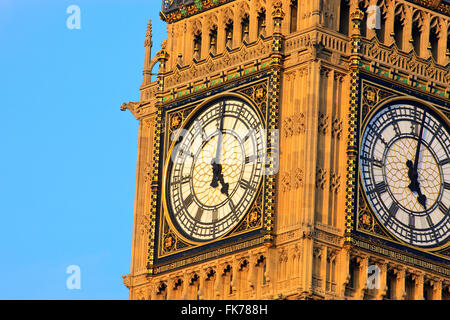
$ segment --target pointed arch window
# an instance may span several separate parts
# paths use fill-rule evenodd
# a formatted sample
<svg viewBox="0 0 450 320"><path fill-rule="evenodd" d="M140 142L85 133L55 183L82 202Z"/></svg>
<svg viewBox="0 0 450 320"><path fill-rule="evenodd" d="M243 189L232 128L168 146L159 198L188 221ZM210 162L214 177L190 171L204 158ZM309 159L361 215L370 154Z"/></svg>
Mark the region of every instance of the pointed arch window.
<svg viewBox="0 0 450 320"><path fill-rule="evenodd" d="M349 35L349 26L350 18L349 20L350 12L350 7L349 0L341 0L340 5L340 11L339 28L339 32L346 35Z"/></svg>
<svg viewBox="0 0 450 320"><path fill-rule="evenodd" d="M384 6L384 2L383 0L379 0L377 4L379 6L380 10L380 23L379 28L376 28L375 31L377 38L379 41L379 42L383 43L385 41L386 25L386 17L387 9L385 4Z"/></svg>
<svg viewBox="0 0 450 320"><path fill-rule="evenodd" d="M241 25L241 29L242 31L241 38L242 42L248 42L249 40L249 15L247 14L246 13L242 19Z"/></svg>
<svg viewBox="0 0 450 320"><path fill-rule="evenodd" d="M412 33L412 41L414 50L418 56L421 56L423 52L422 53L421 41L422 37L422 33L423 19L421 13L420 15L420 11L416 11L414 15L413 14Z"/></svg>
<svg viewBox="0 0 450 320"><path fill-rule="evenodd" d="M201 58L202 38L202 33L198 31L194 35L194 47L193 58L197 60L200 60Z"/></svg>
<svg viewBox="0 0 450 320"><path fill-rule="evenodd" d="M439 28L440 30L439 22L437 18L435 18L431 21L430 28L429 42L432 58L436 61L438 61L438 56L439 36Z"/></svg>
<svg viewBox="0 0 450 320"><path fill-rule="evenodd" d="M290 9L290 33L293 33L297 31L297 24L298 6L298 1L296 0L291 0Z"/></svg>
<svg viewBox="0 0 450 320"><path fill-rule="evenodd" d="M401 51L403 48L403 41L404 19L403 8L399 6L396 10L396 12L394 20L394 39L397 46Z"/></svg>
<svg viewBox="0 0 450 320"><path fill-rule="evenodd" d="M210 44L209 48L210 52L211 53L215 55L217 51L217 35L218 29L216 25L214 25L210 30L209 34Z"/></svg>
<svg viewBox="0 0 450 320"><path fill-rule="evenodd" d="M234 27L233 22L233 20L229 19L225 26L225 47L232 48L233 34Z"/></svg>
<svg viewBox="0 0 450 320"><path fill-rule="evenodd" d="M258 13L257 21L258 25L257 30L257 35L258 37L262 35L264 37L266 36L265 32L266 24L266 10L262 8Z"/></svg>

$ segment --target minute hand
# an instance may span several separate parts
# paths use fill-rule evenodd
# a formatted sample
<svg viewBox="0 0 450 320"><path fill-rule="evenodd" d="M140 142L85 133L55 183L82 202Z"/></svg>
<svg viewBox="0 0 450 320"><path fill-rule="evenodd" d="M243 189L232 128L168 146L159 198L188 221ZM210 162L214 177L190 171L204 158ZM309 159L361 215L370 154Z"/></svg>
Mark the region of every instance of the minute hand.
<svg viewBox="0 0 450 320"><path fill-rule="evenodd" d="M224 117L224 112L225 106L223 102L221 108L219 132L218 139L218 144L216 150L216 152L215 163L218 164L220 163L221 153L223 137L223 133Z"/></svg>
<svg viewBox="0 0 450 320"><path fill-rule="evenodd" d="M426 113L424 113L419 134L417 148L416 147L416 152L414 164L414 171L417 175L418 173L418 167L420 150L422 142L422 138Z"/></svg>

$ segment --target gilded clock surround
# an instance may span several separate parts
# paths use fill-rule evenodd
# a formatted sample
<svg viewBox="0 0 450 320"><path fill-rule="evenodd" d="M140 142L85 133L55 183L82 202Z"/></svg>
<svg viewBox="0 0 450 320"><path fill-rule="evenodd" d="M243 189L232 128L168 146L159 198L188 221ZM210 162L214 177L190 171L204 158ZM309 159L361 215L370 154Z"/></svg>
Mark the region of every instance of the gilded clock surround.
<svg viewBox="0 0 450 320"><path fill-rule="evenodd" d="M363 122L367 114L390 99L403 98L416 99L439 110L448 117L450 113L450 54L446 54L445 41L448 31L450 6L445 1L377 0L383 16L383 30L368 29L364 14L371 1L345 0L325 0L317 2L262 0L172 0L169 8L163 8L161 16L167 23L168 37L155 57L151 58L151 25L148 26L145 43L146 57L140 101L121 105L121 110L129 110L140 121L134 233L131 272L123 278L132 299L449 299L450 289L449 246L420 251L393 238L378 221L365 202L359 179L359 141ZM274 168L279 166L279 174L266 179L254 207L234 230L239 235L203 246L184 242L161 216L161 184L168 145L166 137L179 128L197 105L217 95L231 92L245 97L255 104L263 104L267 128L280 129L280 159L273 159ZM369 264L380 268L380 288L374 291L367 286ZM422 39L413 39L412 27L419 16ZM394 34L396 17L401 19L404 30L402 38ZM348 25L342 29L339 21L346 13L339 8L347 4ZM150 81L155 62L161 62L156 81ZM439 32L438 39L427 38L428 31ZM199 48L193 44L194 35L203 39ZM226 28L232 22L236 32L230 36ZM214 39L209 28L218 32ZM430 50L437 45L437 52Z"/></svg>
<svg viewBox="0 0 450 320"><path fill-rule="evenodd" d="M188 258L196 253L189 254L189 250L208 247L207 251L212 251L217 245L223 246L224 241L240 236L239 241L242 241L242 236L248 235L252 238L260 239L259 243L269 243L271 222L270 215L265 213L267 209L270 214L271 203L268 203L269 198L262 196L270 194L267 190L271 188L271 176L264 176L262 182L258 188L253 204L238 224L231 232L220 238L205 242L198 242L187 239L179 233L168 215L167 200L163 191L159 209L160 217L157 226L158 240L156 257L149 257L149 261L158 261L172 257L177 261L180 253L188 252ZM183 100L179 101L179 107L173 107L168 103L164 109L164 127L169 129L162 133L163 145L168 148L163 150L161 156L164 160L164 167L161 171L163 175L160 188L164 188L166 181L167 162L174 144L171 140L174 130L181 128L183 123L187 123L196 116L199 110L212 101L235 97L244 101L258 109L265 128L274 123L272 119L275 114L270 112L277 100L270 95L277 91L269 89L277 84L273 82L273 70L269 68L255 78L255 76L240 79L240 86L236 89L223 92L220 86L215 89L219 94L209 98L196 98L194 102L183 104ZM155 263L154 273L164 269L164 263ZM274 165L270 158L269 164ZM246 85L242 85L242 83L250 82ZM185 261L186 255L182 255ZM259 235L254 233L259 231Z"/></svg>
<svg viewBox="0 0 450 320"><path fill-rule="evenodd" d="M361 124L359 136L361 136L365 129L364 125L370 117L378 108L382 108L388 104L396 101L409 102L412 104L416 103L426 105L437 113L445 121L450 125L448 109L437 101L439 100L434 100L434 103L415 97L413 93L409 95L402 91L401 87L391 88L382 85L383 82L375 79L366 79L362 78L361 83L362 88L361 93L359 124ZM367 202L366 196L361 185L358 183L358 202L357 211L355 219L356 223L355 230L362 233L384 240L428 254L439 258L444 264L450 262L450 243L446 243L436 248L429 249L416 247L399 240L391 235L375 216Z"/></svg>

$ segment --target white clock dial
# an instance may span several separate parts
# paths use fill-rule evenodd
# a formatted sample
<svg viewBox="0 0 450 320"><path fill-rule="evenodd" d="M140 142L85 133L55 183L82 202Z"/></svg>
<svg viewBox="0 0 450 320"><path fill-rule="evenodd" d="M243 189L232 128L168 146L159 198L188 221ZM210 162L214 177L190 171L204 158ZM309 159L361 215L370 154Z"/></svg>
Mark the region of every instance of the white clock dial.
<svg viewBox="0 0 450 320"><path fill-rule="evenodd" d="M364 132L361 143L360 162L360 170L363 187L371 208L381 222L389 232L402 241L417 247L426 248L441 246L450 239L450 136L448 124L437 112L420 104L404 102L397 102L381 108L373 114L365 126Z"/></svg>
<svg viewBox="0 0 450 320"><path fill-rule="evenodd" d="M209 105L198 112L181 131L181 135L173 149L170 162L167 170L166 199L171 218L184 237L196 241L208 241L216 239L228 233L239 223L251 206L263 177L265 146L264 127L257 113L251 106L237 98L232 98L225 100L221 100Z"/></svg>

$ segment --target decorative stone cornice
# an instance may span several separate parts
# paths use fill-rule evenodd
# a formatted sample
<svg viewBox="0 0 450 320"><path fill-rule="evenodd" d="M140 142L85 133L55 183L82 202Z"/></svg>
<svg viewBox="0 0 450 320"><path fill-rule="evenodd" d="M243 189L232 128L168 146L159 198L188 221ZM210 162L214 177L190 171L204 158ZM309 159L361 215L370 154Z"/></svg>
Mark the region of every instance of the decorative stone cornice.
<svg viewBox="0 0 450 320"><path fill-rule="evenodd" d="M164 21L168 23L173 23L178 21L195 15L231 2L235 0L163 0L163 8L160 14L160 18Z"/></svg>

